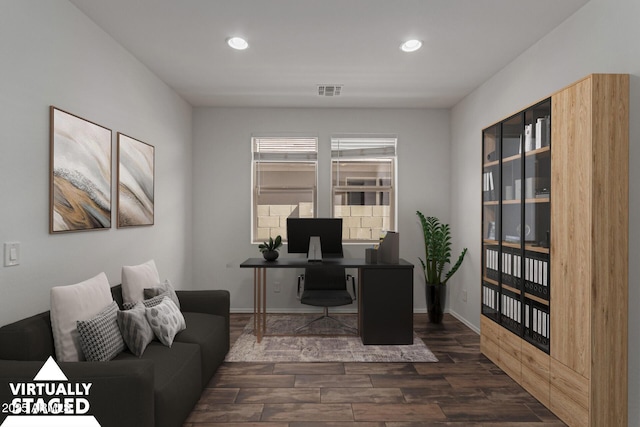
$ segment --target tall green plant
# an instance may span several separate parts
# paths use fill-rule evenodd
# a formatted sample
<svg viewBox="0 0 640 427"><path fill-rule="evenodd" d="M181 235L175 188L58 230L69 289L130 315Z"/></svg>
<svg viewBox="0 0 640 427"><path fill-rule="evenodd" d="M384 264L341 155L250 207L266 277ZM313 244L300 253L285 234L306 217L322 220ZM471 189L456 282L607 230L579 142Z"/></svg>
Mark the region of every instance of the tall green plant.
<svg viewBox="0 0 640 427"><path fill-rule="evenodd" d="M420 219L424 235L425 251L425 258L419 258L423 268L426 283L433 284L440 284L444 285L455 273L461 265L467 252L467 248L464 248L457 261L453 267L446 273L443 281L442 276L446 265L450 263L451 251L451 234L449 225L441 223L437 217L425 217L419 210L416 213Z"/></svg>

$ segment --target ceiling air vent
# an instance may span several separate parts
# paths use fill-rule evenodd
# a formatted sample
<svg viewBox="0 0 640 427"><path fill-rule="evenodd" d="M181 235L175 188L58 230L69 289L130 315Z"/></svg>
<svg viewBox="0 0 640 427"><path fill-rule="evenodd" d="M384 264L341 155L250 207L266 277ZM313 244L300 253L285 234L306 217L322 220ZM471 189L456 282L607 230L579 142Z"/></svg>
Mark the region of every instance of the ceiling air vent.
<svg viewBox="0 0 640 427"><path fill-rule="evenodd" d="M318 85L317 90L318 88L318 96L325 96L327 97L338 96L342 93L341 92L343 86L341 85Z"/></svg>

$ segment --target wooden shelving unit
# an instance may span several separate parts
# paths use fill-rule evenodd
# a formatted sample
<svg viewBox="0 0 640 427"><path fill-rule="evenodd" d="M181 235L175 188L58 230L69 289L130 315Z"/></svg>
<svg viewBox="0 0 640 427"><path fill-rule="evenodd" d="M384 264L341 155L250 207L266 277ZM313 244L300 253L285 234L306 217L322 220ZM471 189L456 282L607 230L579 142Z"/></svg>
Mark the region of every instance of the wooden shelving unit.
<svg viewBox="0 0 640 427"><path fill-rule="evenodd" d="M627 420L628 204L628 127L629 75L593 74L483 131L483 198L482 245L483 249L481 339L482 352L570 426L627 426ZM534 144L542 127L535 125L541 117L550 126L541 143ZM536 271L531 277L530 262Z"/></svg>

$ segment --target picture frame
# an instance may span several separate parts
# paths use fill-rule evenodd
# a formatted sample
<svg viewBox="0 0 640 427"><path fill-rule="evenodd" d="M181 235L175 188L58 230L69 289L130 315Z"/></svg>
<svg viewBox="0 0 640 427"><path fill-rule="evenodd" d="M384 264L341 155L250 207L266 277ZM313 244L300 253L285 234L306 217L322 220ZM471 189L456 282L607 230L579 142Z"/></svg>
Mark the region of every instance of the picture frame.
<svg viewBox="0 0 640 427"><path fill-rule="evenodd" d="M117 227L119 228L154 225L155 161L155 146L146 143L119 132L117 136L118 144L118 174L117 197Z"/></svg>
<svg viewBox="0 0 640 427"><path fill-rule="evenodd" d="M58 108L50 105L50 233L111 229L112 167L112 131L100 125Z"/></svg>

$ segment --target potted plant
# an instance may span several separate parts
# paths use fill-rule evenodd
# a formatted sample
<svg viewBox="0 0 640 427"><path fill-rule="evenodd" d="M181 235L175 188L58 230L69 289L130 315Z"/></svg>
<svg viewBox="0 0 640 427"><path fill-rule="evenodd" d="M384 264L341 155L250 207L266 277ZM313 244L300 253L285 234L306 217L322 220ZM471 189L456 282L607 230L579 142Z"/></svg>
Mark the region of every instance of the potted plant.
<svg viewBox="0 0 640 427"><path fill-rule="evenodd" d="M282 246L282 239L279 234L274 240L271 236L268 241L266 241L259 245L259 249L266 261L273 261L277 259L279 255L278 249Z"/></svg>
<svg viewBox="0 0 640 427"><path fill-rule="evenodd" d="M450 263L451 251L451 234L449 225L441 223L437 217L425 217L420 211L416 211L423 229L425 248L425 258L419 258L423 268L426 285L426 300L429 319L430 323L441 323L446 299L446 283L460 267L468 249L464 248L457 261L448 272L444 272L446 265Z"/></svg>

